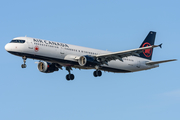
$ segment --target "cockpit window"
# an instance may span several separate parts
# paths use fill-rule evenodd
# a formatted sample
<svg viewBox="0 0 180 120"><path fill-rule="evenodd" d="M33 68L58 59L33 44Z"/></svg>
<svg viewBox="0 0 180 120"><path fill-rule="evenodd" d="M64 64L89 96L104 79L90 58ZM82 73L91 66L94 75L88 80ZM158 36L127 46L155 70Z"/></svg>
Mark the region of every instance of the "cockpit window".
<svg viewBox="0 0 180 120"><path fill-rule="evenodd" d="M25 40L13 40L9 43L25 43Z"/></svg>

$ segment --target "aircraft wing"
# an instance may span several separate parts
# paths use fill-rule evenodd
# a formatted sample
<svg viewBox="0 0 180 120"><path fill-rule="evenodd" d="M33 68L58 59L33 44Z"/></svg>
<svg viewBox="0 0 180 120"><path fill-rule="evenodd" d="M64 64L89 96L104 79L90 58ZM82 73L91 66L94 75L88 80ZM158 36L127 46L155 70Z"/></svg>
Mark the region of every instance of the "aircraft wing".
<svg viewBox="0 0 180 120"><path fill-rule="evenodd" d="M178 60L176 59L170 59L172 60L167 60L159 61L155 61L147 62L146 65L152 65L162 63L174 61Z"/></svg>
<svg viewBox="0 0 180 120"><path fill-rule="evenodd" d="M157 47L159 47L159 45L151 45L153 46L149 46L140 48L134 49L123 51L116 52L104 54L96 55L95 57L99 59L103 64L107 64L107 62L110 62L108 61L119 59L117 60L123 61L122 58L124 57L133 56L131 55L140 56L138 55L144 51L142 50L151 49Z"/></svg>

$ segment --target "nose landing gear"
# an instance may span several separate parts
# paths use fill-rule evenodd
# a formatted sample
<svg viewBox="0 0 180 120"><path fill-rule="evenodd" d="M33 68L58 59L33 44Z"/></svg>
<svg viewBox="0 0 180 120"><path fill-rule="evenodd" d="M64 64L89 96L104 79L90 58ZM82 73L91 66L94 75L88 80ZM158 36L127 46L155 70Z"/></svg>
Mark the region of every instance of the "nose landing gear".
<svg viewBox="0 0 180 120"><path fill-rule="evenodd" d="M21 65L22 68L26 68L27 67L26 63L25 65L27 57L25 56L22 57L24 64Z"/></svg>

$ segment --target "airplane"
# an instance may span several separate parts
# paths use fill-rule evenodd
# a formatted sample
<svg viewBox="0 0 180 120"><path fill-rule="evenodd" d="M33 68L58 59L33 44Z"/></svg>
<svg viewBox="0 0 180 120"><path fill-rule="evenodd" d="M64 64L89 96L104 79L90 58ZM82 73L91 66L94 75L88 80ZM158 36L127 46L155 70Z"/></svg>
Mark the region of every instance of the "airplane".
<svg viewBox="0 0 180 120"><path fill-rule="evenodd" d="M150 31L143 42L139 48L128 50L116 52L105 51L101 50L84 47L69 44L34 38L28 37L18 37L14 38L11 42L5 45L5 50L10 53L17 56L22 57L24 63L20 66L23 68L26 68L26 62L27 58L39 60L37 67L40 72L47 73L52 73L61 69L61 71L64 66L68 72L66 76L67 81L74 80L75 76L71 74L72 68L85 69L96 69L93 73L94 77L99 77L102 75L102 71L112 72L117 73L124 73L135 72L155 68L160 66L158 64L172 61L176 61L176 59L167 60L159 61L152 61L153 48L158 47L162 48L162 44L158 45L154 45L155 40L156 32Z"/></svg>

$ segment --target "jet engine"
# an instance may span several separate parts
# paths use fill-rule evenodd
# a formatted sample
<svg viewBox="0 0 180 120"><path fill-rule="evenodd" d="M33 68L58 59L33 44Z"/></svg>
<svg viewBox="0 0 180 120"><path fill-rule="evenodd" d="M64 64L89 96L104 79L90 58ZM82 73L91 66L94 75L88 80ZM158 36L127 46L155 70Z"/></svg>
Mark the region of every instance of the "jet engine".
<svg viewBox="0 0 180 120"><path fill-rule="evenodd" d="M38 65L38 69L40 72L47 73L51 73L55 71L58 71L59 70L57 66L56 68L56 65L54 63L50 63L46 62L42 61L44 62L39 62Z"/></svg>
<svg viewBox="0 0 180 120"><path fill-rule="evenodd" d="M81 56L78 61L79 65L81 66L92 67L100 64L94 57L88 56Z"/></svg>

